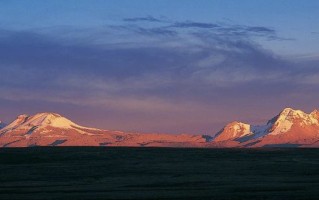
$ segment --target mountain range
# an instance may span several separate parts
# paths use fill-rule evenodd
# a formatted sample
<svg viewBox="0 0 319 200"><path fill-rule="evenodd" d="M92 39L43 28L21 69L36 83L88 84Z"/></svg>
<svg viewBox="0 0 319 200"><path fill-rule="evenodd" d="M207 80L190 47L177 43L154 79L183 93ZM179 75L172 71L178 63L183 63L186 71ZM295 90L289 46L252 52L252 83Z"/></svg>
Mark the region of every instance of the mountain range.
<svg viewBox="0 0 319 200"><path fill-rule="evenodd" d="M209 148L225 148L232 147L243 148L266 147L319 147L319 111L315 110L308 114L300 110L295 110L291 108L286 108L277 115L268 121L266 124L257 126L235 121L228 124L219 132L208 135L174 134L142 133L134 133L118 131L103 130L94 128L90 128L78 125L70 120L56 113L39 113L31 116L27 115L20 115L12 122L6 125L0 121L0 147L20 147L43 146L120 146L143 147L186 147Z"/></svg>

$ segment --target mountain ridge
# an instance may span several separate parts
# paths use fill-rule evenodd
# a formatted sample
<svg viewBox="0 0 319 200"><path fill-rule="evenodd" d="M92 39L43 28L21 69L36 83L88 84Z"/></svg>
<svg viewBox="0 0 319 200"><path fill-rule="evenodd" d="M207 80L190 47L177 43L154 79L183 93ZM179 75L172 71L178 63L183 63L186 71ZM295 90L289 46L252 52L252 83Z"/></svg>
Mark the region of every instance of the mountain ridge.
<svg viewBox="0 0 319 200"><path fill-rule="evenodd" d="M133 133L118 131L103 130L87 127L83 127L60 115L55 113L39 113L31 116L27 115L20 115L12 122L0 130L0 146L5 147L17 147L40 146L153 146L186 147L197 146L201 142L205 142L205 140L202 136L182 134L177 135L169 134L161 134L151 133L147 134L141 133Z"/></svg>
<svg viewBox="0 0 319 200"><path fill-rule="evenodd" d="M316 109L310 113L306 113L301 110L295 110L291 108L284 108L280 113L266 122L268 123L261 125L253 125L237 121L226 124L220 131L215 134L209 135L176 134L142 133L134 133L119 131L112 131L86 127L77 124L59 114L55 113L46 112L33 115L20 115L10 123L1 128L1 121L0 124L0 147L18 147L41 146L124 146L147 147L193 147L214 148L227 147L243 148L266 147L319 147L319 111Z"/></svg>
<svg viewBox="0 0 319 200"><path fill-rule="evenodd" d="M230 125L232 127L241 125L245 123L239 122L237 124L231 123L226 125L218 134L218 138L223 138L220 140L215 140L215 142L223 142L223 146L228 147L262 147L268 145L288 145L293 144L302 146L310 144L317 139L319 139L319 117L317 109L308 114L300 110L295 110L291 108L286 108L277 115L271 119L264 125L254 126L249 124L245 124L246 128L246 135L241 135L238 133L238 129L233 128L229 128ZM238 137L229 137L229 135L239 135Z"/></svg>

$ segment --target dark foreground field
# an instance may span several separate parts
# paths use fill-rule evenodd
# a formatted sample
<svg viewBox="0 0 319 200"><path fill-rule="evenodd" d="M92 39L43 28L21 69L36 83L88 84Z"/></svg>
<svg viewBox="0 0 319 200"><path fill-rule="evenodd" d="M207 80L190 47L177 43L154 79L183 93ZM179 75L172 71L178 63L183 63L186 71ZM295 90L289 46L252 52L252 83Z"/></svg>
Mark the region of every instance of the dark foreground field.
<svg viewBox="0 0 319 200"><path fill-rule="evenodd" d="M36 148L27 148L0 149L0 199L140 199L247 199L319 199L319 150L313 149L181 149L159 148L66 148Z"/></svg>

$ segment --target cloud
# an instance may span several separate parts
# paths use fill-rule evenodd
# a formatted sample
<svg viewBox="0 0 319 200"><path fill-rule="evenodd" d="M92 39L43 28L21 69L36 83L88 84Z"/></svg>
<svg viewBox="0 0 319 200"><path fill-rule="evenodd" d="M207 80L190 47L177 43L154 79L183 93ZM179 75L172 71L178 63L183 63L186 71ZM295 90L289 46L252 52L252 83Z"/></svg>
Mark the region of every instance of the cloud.
<svg viewBox="0 0 319 200"><path fill-rule="evenodd" d="M219 27L220 27L220 25L211 23L205 23L195 22L187 21L185 22L177 22L171 25L170 27L179 28L196 28L213 29Z"/></svg>
<svg viewBox="0 0 319 200"><path fill-rule="evenodd" d="M138 33L147 35L151 36L162 35L166 34L166 35L170 36L174 35L175 36L181 33L184 33L183 30L194 31L208 31L212 34L218 35L222 35L230 37L240 37L244 38L251 37L260 37L264 38L268 40L279 40L277 41L294 40L291 38L286 38L278 36L276 31L272 28L267 27L263 26L252 26L222 23L209 23L199 22L187 20L188 21L183 21L163 20L155 18L151 16L146 17L130 18L124 19L125 22L130 22L134 23L129 25L128 24L124 25L125 28L129 29L134 30ZM142 21L155 22L166 22L166 26L162 25L155 27L141 27L138 23ZM122 28L124 27L120 25Z"/></svg>
<svg viewBox="0 0 319 200"><path fill-rule="evenodd" d="M266 27L260 26L249 26L235 25L220 23L208 23L189 21L177 21L175 22L171 20L164 20L150 16L145 17L126 18L122 20L128 22L139 22L143 21L152 22L165 22L170 24L170 25L163 27L160 28L163 29L178 28L187 29L191 28L206 29L213 29L216 31L220 31L224 32L229 31L240 33L239 32L251 33L266 34L274 35L277 33L274 29Z"/></svg>
<svg viewBox="0 0 319 200"><path fill-rule="evenodd" d="M165 20L158 18L156 18L152 16L148 16L144 17L138 17L128 18L124 18L123 21L130 22L143 22L141 21L150 22L165 22Z"/></svg>
<svg viewBox="0 0 319 200"><path fill-rule="evenodd" d="M149 27L140 25L124 26L120 23L118 26L108 27L104 29L84 30L79 35L85 38L91 37L95 40L81 40L59 35L50 35L48 31L20 31L4 30L0 31L0 100L16 102L15 106L31 101L40 101L49 106L55 104L72 105L87 112L88 108L105 115L109 112L118 113L123 119L130 120L124 116L135 116L135 124L143 124L151 130L161 131L163 124L170 124L171 131L204 130L214 129L213 121L217 120L221 124L229 120L242 119L247 110L255 109L274 110L303 102L309 106L314 105L319 93L317 78L319 71L316 64L301 61L297 63L292 60L285 59L264 48L251 38L256 34L266 37L277 34L275 30L260 26L216 26L215 28L197 24L189 25L189 31L185 32L185 28ZM175 119L179 121L174 126L170 123ZM65 33L69 30L64 29L60 32ZM125 129L134 127L133 123Z"/></svg>
<svg viewBox="0 0 319 200"><path fill-rule="evenodd" d="M253 27L247 27L246 30L249 31L258 33L262 33L275 34L275 30L273 29L272 29L265 27L255 27L251 26Z"/></svg>
<svg viewBox="0 0 319 200"><path fill-rule="evenodd" d="M205 94L209 91L218 91L222 89L253 83L257 86L269 82L288 82L303 74L307 76L310 69L303 70L288 61L282 59L248 40L229 39L212 35L198 34L193 35L202 43L196 44L186 43L181 47L162 46L161 44L146 46L126 47L120 46L98 46L91 44L65 44L37 34L22 32L11 32L1 40L0 54L2 74L2 86L43 90L49 88L57 92L62 88L67 91L80 91L84 90L99 93L107 93L110 97L128 95L132 96L164 98L168 100L177 98L196 99L200 101L207 101L211 98ZM205 90L193 97L189 91L195 92L198 88ZM183 38L178 40L183 43Z"/></svg>
<svg viewBox="0 0 319 200"><path fill-rule="evenodd" d="M177 36L178 34L178 32L176 31L163 28L151 28L135 27L131 27L131 30L138 34L150 36Z"/></svg>

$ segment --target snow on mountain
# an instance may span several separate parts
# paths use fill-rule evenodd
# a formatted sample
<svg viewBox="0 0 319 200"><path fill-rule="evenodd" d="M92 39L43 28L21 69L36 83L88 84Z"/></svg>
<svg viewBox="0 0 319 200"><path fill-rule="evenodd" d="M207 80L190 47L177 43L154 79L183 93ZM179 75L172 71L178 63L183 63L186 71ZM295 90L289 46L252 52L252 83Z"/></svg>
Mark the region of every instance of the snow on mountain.
<svg viewBox="0 0 319 200"><path fill-rule="evenodd" d="M319 121L319 111L316 109L310 113L311 119L312 117L315 121L316 119L318 123Z"/></svg>
<svg viewBox="0 0 319 200"><path fill-rule="evenodd" d="M291 108L286 108L276 116L270 120L264 125L254 126L238 122L235 123L233 122L225 126L221 131L217 133L215 139L214 137L213 142L217 143L223 141L225 144L225 141L233 141L231 145L240 146L249 146L253 145L258 146L273 144L277 144L281 143L284 144L293 143L302 145L313 142L318 138L319 140L319 112L315 110L309 114L306 113L300 110L295 110Z"/></svg>
<svg viewBox="0 0 319 200"><path fill-rule="evenodd" d="M0 130L0 146L7 147L48 146L150 146L193 147L198 146L207 141L202 135L193 135L181 134L177 135L171 134L153 134L127 133L119 131L112 131L89 128L78 125L64 117L55 113L40 113L32 116L26 115L21 115L7 126Z"/></svg>
<svg viewBox="0 0 319 200"><path fill-rule="evenodd" d="M319 120L315 118L313 114L307 114L304 112L300 110L294 110L290 108L285 108L279 115L274 118L273 119L274 123L271 129L269 130L271 135L275 135L282 134L287 132L291 129L294 124L296 125L297 124L301 126L301 127L306 126L315 125L319 125L318 121Z"/></svg>
<svg viewBox="0 0 319 200"><path fill-rule="evenodd" d="M60 115L55 113L39 113L37 114L32 116L26 115L19 115L16 120L15 120L4 128L4 129L0 131L4 132L17 130L27 130L31 131L49 128L66 129L75 129L80 132L83 132L82 129L95 130L99 130L80 126Z"/></svg>
<svg viewBox="0 0 319 200"><path fill-rule="evenodd" d="M83 127L60 115L55 113L40 113L32 116L26 115L20 115L12 122L0 130L0 147L9 147L13 146L17 147L38 146L134 146L139 147L143 146L162 147L271 147L275 146L286 147L319 147L319 111L315 110L309 114L299 110L295 110L291 108L285 108L281 112L266 123L267 124L257 126L235 121L228 124L214 136L204 135L200 135L180 134L176 135L172 134L159 134L151 133L147 134L141 133L129 133L118 131L112 131Z"/></svg>
<svg viewBox="0 0 319 200"><path fill-rule="evenodd" d="M234 122L227 124L221 131L217 133L213 140L216 141L223 141L228 140L235 139L249 135L251 132L250 125L248 124L243 123L235 121Z"/></svg>

